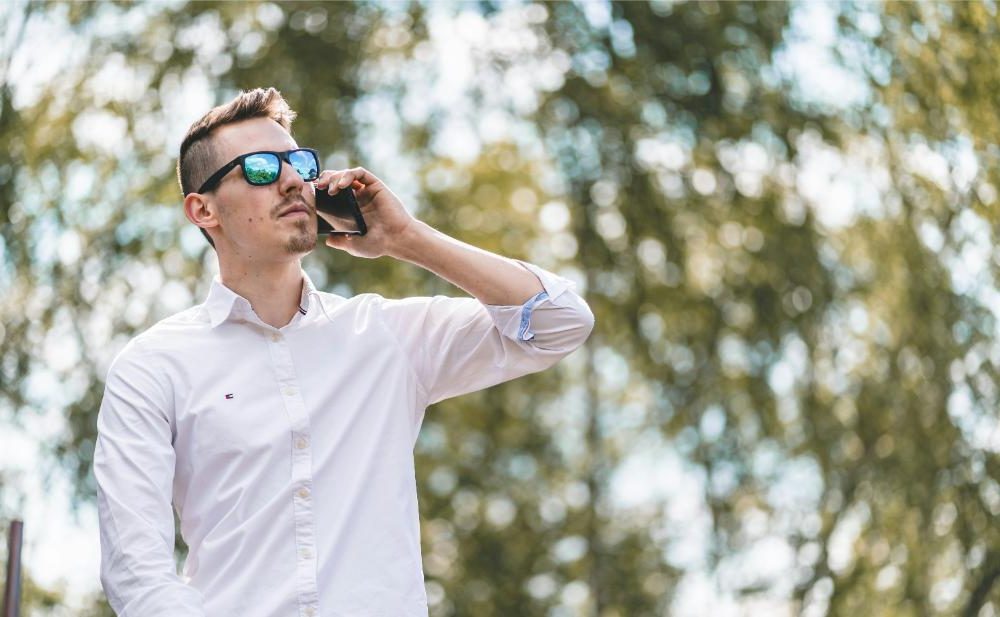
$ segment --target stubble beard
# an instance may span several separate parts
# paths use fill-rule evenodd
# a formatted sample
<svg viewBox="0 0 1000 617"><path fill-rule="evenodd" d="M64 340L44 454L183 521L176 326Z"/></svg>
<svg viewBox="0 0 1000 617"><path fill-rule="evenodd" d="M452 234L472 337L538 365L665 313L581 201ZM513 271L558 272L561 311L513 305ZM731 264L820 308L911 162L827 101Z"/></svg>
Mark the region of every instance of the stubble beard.
<svg viewBox="0 0 1000 617"><path fill-rule="evenodd" d="M299 219L294 222L295 232L286 242L284 247L287 254L291 255L309 253L315 248L316 242L315 212L312 216L308 217L304 220ZM273 211L276 216L289 205L297 201L305 205L305 201L301 194L288 199L283 200Z"/></svg>
<svg viewBox="0 0 1000 617"><path fill-rule="evenodd" d="M309 220L301 220L295 222L296 233L286 242L285 249L288 254L299 254L311 252L315 248L316 242L316 233L310 233L310 227L311 219Z"/></svg>

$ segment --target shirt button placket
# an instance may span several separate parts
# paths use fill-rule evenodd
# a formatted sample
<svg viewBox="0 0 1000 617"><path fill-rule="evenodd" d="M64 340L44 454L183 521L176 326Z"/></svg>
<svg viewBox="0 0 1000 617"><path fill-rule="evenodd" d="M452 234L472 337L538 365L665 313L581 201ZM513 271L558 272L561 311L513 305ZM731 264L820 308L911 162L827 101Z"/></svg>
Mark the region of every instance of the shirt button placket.
<svg viewBox="0 0 1000 617"><path fill-rule="evenodd" d="M318 593L315 556L315 537L310 486L312 482L311 471L310 431L309 418L299 389L287 340L279 332L272 332L271 337L271 353L283 403L290 422L293 447L291 451L291 485L296 487L292 497L296 551L298 555L297 578L298 603L301 614L307 617L317 615Z"/></svg>

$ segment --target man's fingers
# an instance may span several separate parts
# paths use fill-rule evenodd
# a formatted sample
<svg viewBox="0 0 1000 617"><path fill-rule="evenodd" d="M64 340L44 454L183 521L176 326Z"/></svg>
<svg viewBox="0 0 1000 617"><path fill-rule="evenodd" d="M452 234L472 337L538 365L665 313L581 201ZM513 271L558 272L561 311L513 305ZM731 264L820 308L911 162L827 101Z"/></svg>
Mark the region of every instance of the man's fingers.
<svg viewBox="0 0 1000 617"><path fill-rule="evenodd" d="M333 189L338 188L338 183L347 171L345 170L325 170L319 174L315 182L318 189L333 191Z"/></svg>
<svg viewBox="0 0 1000 617"><path fill-rule="evenodd" d="M345 170L339 181L340 188L343 188L356 181L364 185L372 184L379 181L373 174L363 167L356 167Z"/></svg>
<svg viewBox="0 0 1000 617"><path fill-rule="evenodd" d="M362 167L357 167L344 170L328 170L321 173L317 180L317 188L326 189L330 194L334 194L341 189L348 187L354 188L356 190L380 181L376 176L366 169Z"/></svg>
<svg viewBox="0 0 1000 617"><path fill-rule="evenodd" d="M318 176L315 182L318 188L324 189L328 187L331 182L335 180L335 177L338 172L334 170L323 170Z"/></svg>

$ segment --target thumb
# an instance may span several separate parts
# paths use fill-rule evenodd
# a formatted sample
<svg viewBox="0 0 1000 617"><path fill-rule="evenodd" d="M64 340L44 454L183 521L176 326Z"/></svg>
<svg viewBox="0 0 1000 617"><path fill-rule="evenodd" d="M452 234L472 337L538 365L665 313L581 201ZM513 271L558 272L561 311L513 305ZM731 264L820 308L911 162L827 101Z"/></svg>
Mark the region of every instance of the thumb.
<svg viewBox="0 0 1000 617"><path fill-rule="evenodd" d="M350 246L350 236L328 236L326 240L326 245L337 249L347 251Z"/></svg>

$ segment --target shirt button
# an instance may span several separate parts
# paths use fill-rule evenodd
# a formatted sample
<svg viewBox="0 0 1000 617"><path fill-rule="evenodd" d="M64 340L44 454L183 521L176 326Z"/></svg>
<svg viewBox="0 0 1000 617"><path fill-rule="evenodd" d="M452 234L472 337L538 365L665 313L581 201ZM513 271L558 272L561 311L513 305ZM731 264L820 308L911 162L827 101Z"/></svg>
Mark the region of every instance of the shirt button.
<svg viewBox="0 0 1000 617"><path fill-rule="evenodd" d="M294 396L297 392L296 388L291 386L287 386L283 389L283 393L287 396Z"/></svg>
<svg viewBox="0 0 1000 617"><path fill-rule="evenodd" d="M307 447L308 443L306 439L302 438L298 438L295 443L296 448L300 450L304 449Z"/></svg>
<svg viewBox="0 0 1000 617"><path fill-rule="evenodd" d="M307 607L305 610L305 615L308 617L312 617L315 615L315 611L316 610L311 607Z"/></svg>
<svg viewBox="0 0 1000 617"><path fill-rule="evenodd" d="M272 333L271 336L271 340L275 342L276 342L280 341L282 337L279 333Z"/></svg>
<svg viewBox="0 0 1000 617"><path fill-rule="evenodd" d="M310 493L308 489L306 488L300 488L298 492L298 496L303 499L307 499L308 498Z"/></svg>
<svg viewBox="0 0 1000 617"><path fill-rule="evenodd" d="M311 551L308 549L302 549L300 553L301 557L304 559L310 559L312 555Z"/></svg>

